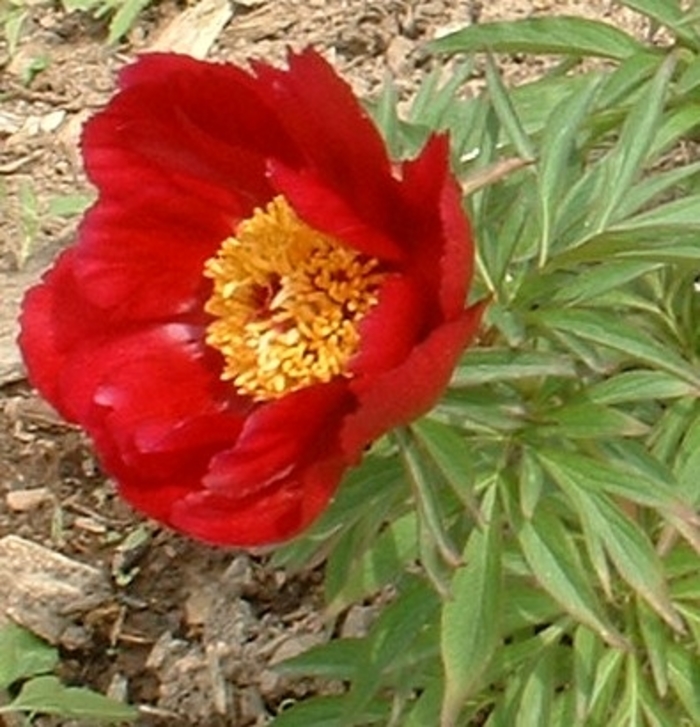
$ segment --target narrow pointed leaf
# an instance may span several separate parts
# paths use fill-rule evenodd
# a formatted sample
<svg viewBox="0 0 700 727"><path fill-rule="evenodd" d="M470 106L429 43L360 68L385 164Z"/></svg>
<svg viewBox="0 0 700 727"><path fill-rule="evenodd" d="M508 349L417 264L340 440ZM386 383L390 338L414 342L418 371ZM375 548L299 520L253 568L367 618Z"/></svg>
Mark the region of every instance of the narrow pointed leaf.
<svg viewBox="0 0 700 727"><path fill-rule="evenodd" d="M670 29L681 40L693 46L697 47L700 40L689 24L678 0L621 0L622 4L645 15Z"/></svg>
<svg viewBox="0 0 700 727"><path fill-rule="evenodd" d="M576 17L561 16L479 24L467 27L433 42L430 49L439 52L469 53L479 51L514 53L535 53L607 57L619 60L644 50L644 46L629 35L605 23Z"/></svg>
<svg viewBox="0 0 700 727"><path fill-rule="evenodd" d="M604 493L623 498L647 507L674 510L685 505L670 485L659 478L646 477L637 470L631 468L626 470L578 453L542 447L537 450L537 456L556 482L568 492L584 489L594 494Z"/></svg>
<svg viewBox="0 0 700 727"><path fill-rule="evenodd" d="M573 402L554 410L544 413L545 423L538 428L543 435L550 430L554 433L570 439L589 438L595 439L626 436L638 436L644 434L648 431L648 426L630 415L612 408L598 405L591 402Z"/></svg>
<svg viewBox="0 0 700 727"><path fill-rule="evenodd" d="M478 512L478 504L473 491L474 471L474 455L465 439L453 427L431 419L425 418L413 424L411 428L427 453L434 461L457 496L473 514Z"/></svg>
<svg viewBox="0 0 700 727"><path fill-rule="evenodd" d="M607 642L622 648L626 645L626 641L611 624L600 604L575 546L567 530L559 519L540 508L532 520L524 522L518 532L518 539L529 566L543 588L568 612L582 623L587 625L595 631Z"/></svg>
<svg viewBox="0 0 700 727"><path fill-rule="evenodd" d="M666 695L668 688L668 646L669 640L667 630L654 612L643 602L643 601L637 600L637 616L641 634L651 666L656 691L662 698Z"/></svg>
<svg viewBox="0 0 700 727"><path fill-rule="evenodd" d="M666 93L675 65L675 57L670 54L661 65L656 75L641 98L636 102L625 121L615 148L609 153L604 162L606 170L606 187L603 191L603 206L600 214L593 223L595 229L599 231L605 228L642 168L660 124Z"/></svg>
<svg viewBox="0 0 700 727"><path fill-rule="evenodd" d="M559 310L550 309L533 312L531 315L534 321L545 328L554 328L626 354L632 360L636 360L675 375L696 387L700 387L700 372L692 365L637 327L620 319L620 317L608 312L577 309L567 309Z"/></svg>
<svg viewBox="0 0 700 727"><path fill-rule="evenodd" d="M538 727L551 724L551 716L556 674L555 669L556 652L554 647L544 651L527 678L523 690L519 708L514 727Z"/></svg>
<svg viewBox="0 0 700 727"><path fill-rule="evenodd" d="M444 604L442 613L441 644L441 654L445 672L445 692L443 701L441 727L449 727L455 724L465 700L478 685L500 641L501 628L500 619L502 583L500 539L502 526L493 489L484 502L484 530L475 529L470 537L464 552L465 566L456 571L451 584L452 599Z"/></svg>
<svg viewBox="0 0 700 727"><path fill-rule="evenodd" d="M7 708L12 710L59 715L66 718L111 722L119 722L133 720L137 714L136 709L132 707L85 688L65 687L56 676L39 676L25 683L18 695Z"/></svg>
<svg viewBox="0 0 700 727"><path fill-rule="evenodd" d="M555 212L559 202L571 180L572 172L576 171L577 164L572 158L574 154L577 136L583 121L599 88L599 80L595 75L582 90L565 99L553 109L544 129L537 175L542 219L541 225L542 229L539 256L539 263L542 267L548 258Z"/></svg>
<svg viewBox="0 0 700 727"><path fill-rule="evenodd" d="M341 696L315 696L310 699L299 702L284 711L271 722L271 727L339 727L343 722L347 707L347 699ZM370 725L375 724L385 724L389 714L389 703L377 701L371 703L358 717L356 724Z"/></svg>
<svg viewBox="0 0 700 727"><path fill-rule="evenodd" d="M440 555L448 565L455 566L460 563L459 554L447 531L443 503L428 474L434 466L432 462L426 461L410 430L397 430L393 433L399 445L408 477L412 485L419 518L419 524L436 548ZM436 581L440 583L441 577L436 572Z"/></svg>
<svg viewBox="0 0 700 727"><path fill-rule="evenodd" d="M631 520L607 497L579 490L575 500L583 517L587 518L602 540L613 564L624 580L668 623L678 631L683 631L683 625L670 600L661 562L645 532Z"/></svg>
<svg viewBox="0 0 700 727"><path fill-rule="evenodd" d="M487 87L492 104L501 124L505 130L517 153L522 159L535 159L535 149L525 130L522 125L512 101L492 58L490 56L487 60L486 73Z"/></svg>
<svg viewBox="0 0 700 727"><path fill-rule="evenodd" d="M582 723L589 709L593 696L596 672L599 663L604 652L605 646L595 633L585 626L579 626L576 630L573 643L574 655L574 682L573 686L575 697L577 719Z"/></svg>
<svg viewBox="0 0 700 727"><path fill-rule="evenodd" d="M692 720L693 724L700 724L700 663L696 655L689 649L684 648L680 645L671 643L669 647L669 680L673 690Z"/></svg>
<svg viewBox="0 0 700 727"><path fill-rule="evenodd" d="M460 365L455 372L451 383L452 387L473 387L486 383L508 381L549 376L574 378L579 375L572 357L556 352L539 352L492 348L494 349L472 349L465 354Z"/></svg>
<svg viewBox="0 0 700 727"><path fill-rule="evenodd" d="M621 689L620 678L625 657L625 651L608 649L602 655L597 665L590 705L586 718L581 725L589 725L606 724L611 710L619 703L619 697Z"/></svg>
<svg viewBox="0 0 700 727"><path fill-rule="evenodd" d="M662 371L648 371L640 370L624 372L593 385L588 391L589 398L600 404L615 404L658 399L668 399L694 395L698 393L695 388L688 383Z"/></svg>

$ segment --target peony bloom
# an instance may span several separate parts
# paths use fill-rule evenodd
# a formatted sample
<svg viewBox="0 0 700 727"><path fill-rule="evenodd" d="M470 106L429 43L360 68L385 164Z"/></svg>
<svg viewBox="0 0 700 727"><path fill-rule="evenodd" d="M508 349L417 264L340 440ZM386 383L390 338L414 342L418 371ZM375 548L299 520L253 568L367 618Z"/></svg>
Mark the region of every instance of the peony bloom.
<svg viewBox="0 0 700 727"><path fill-rule="evenodd" d="M348 88L321 57L311 50L290 55L288 71L256 63L250 71L169 54L145 56L121 73L121 91L86 126L83 139L85 164L100 196L81 224L77 242L65 252L24 301L20 342L31 381L65 418L80 425L91 436L105 470L116 480L121 495L138 510L182 532L210 543L246 546L280 542L300 532L326 507L345 471L359 461L365 447L381 434L428 411L444 389L457 359L479 325L480 306L464 309L472 269L473 247L457 184L448 169L448 141L442 136L433 137L416 160L392 164L380 136Z"/></svg>

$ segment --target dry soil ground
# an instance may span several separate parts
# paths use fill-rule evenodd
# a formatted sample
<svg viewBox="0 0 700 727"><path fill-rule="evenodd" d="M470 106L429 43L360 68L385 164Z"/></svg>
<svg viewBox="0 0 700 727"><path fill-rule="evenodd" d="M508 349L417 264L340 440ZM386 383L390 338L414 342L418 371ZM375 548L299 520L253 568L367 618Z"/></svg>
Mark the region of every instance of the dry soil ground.
<svg viewBox="0 0 700 727"><path fill-rule="evenodd" d="M333 623L323 619L319 570L290 576L267 568L265 558L203 547L143 521L115 497L80 432L60 421L28 388L14 342L16 313L21 295L60 247L70 243L76 223L56 206L70 202L68 195L89 194L77 148L81 122L106 100L113 88L115 71L138 53L154 48L175 48L241 63L253 56L281 62L287 46L316 45L365 98L376 92L387 72L394 74L405 101L433 61L425 55L423 44L438 33L470 23L535 14L578 14L601 19L645 33L641 19L607 0L443 0L368 0L249 0L209 2L187 5L170 0L155 1L119 46L107 46L104 23L85 14L64 12L59 1L17 0L27 12L15 50L0 40L0 536L18 535L96 569L84 573L62 572L64 565L40 559L35 563L49 590L42 595L35 582L28 599L51 599L51 572L61 579L96 579L98 595L84 602L77 593L71 616L47 628L42 612L15 594L27 619L61 644L63 677L71 683L88 685L142 705L141 725L262 725L285 704L320 688L315 683L282 679L270 668L275 662L339 633L360 633L373 609L358 606ZM542 62L512 57L502 61L511 84L538 73Z"/></svg>

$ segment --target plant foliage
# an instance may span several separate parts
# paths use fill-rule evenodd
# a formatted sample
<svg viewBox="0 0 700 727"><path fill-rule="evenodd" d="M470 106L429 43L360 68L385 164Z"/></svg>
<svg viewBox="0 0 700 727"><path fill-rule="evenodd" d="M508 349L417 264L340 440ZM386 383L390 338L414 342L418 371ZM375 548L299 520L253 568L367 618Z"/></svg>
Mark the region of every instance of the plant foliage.
<svg viewBox="0 0 700 727"><path fill-rule="evenodd" d="M15 712L23 713L31 717L37 714L51 714L66 718L89 720L93 722L120 723L134 719L137 712L131 707L86 688L66 686L52 673L60 658L57 650L30 632L10 622L0 629L0 715ZM2 699L11 689L14 697Z"/></svg>
<svg viewBox="0 0 700 727"><path fill-rule="evenodd" d="M277 553L276 562L295 568L329 549L326 584L330 615L381 592L389 603L363 639L333 641L294 658L281 667L288 673L315 675L347 686L333 697L316 698L287 710L274 722L285 727L371 724L511 727L592 725L666 727L700 724L700 480L700 293L700 169L695 151L700 118L700 17L674 0L624 2L659 28L665 41L647 44L605 24L567 16L471 26L433 43L432 50L453 69L449 79L437 71L427 78L406 119L397 118L395 92L389 87L375 109L392 150L408 157L434 129L450 131L454 163L471 194L466 201L478 240L478 295L491 297L480 344L465 354L444 400L429 417L383 443L348 480L333 506L309 537ZM497 53L559 54L563 61L539 80L508 90L498 72ZM457 92L478 68L485 68L485 90L462 99ZM580 59L601 59L578 68Z"/></svg>

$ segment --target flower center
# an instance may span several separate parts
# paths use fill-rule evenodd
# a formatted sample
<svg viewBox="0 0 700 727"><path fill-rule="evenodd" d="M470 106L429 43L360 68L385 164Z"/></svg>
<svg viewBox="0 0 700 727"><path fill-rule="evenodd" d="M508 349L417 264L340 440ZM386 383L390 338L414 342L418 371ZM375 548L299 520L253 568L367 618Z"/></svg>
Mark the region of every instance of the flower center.
<svg viewBox="0 0 700 727"><path fill-rule="evenodd" d="M379 261L349 249L336 239L312 228L299 219L284 197L278 195L263 209L256 209L252 216L239 224L235 236L224 240L216 254L205 263L204 275L214 281L213 292L204 309L216 319L207 328L206 343L222 352L225 362L222 379L231 381L240 393L259 401L273 399L314 384L327 382L339 375L347 375L346 365L359 346L358 323L376 303L378 289L384 276L378 271Z"/></svg>

